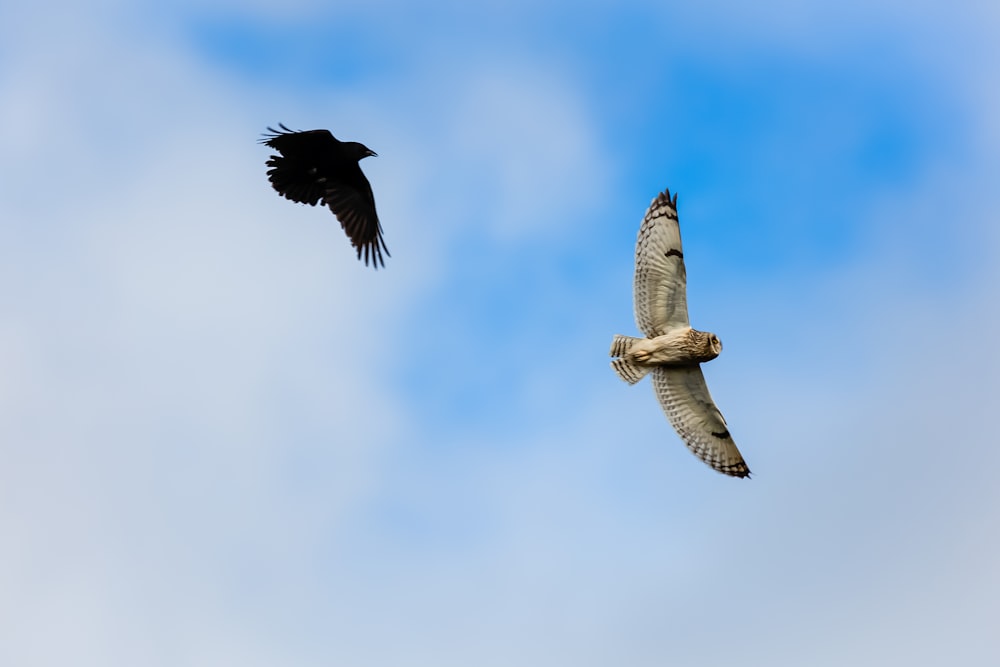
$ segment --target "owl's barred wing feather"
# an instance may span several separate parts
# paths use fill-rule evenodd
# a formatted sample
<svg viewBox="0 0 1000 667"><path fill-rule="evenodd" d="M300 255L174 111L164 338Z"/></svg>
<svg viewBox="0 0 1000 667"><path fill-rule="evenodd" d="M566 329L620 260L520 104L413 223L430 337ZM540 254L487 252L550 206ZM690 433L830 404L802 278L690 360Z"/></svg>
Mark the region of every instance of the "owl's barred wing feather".
<svg viewBox="0 0 1000 667"><path fill-rule="evenodd" d="M653 200L641 224L636 245L636 268L634 280L634 307L637 326L647 337L655 337L675 328L689 326L686 298L686 271L683 257L676 204L676 193L671 201L669 189Z"/></svg>
<svg viewBox="0 0 1000 667"><path fill-rule="evenodd" d="M658 367L653 370L652 379L656 395L669 421L689 449L699 458L718 472L735 477L749 477L750 471L728 431L725 420L712 399L700 367L696 365L689 367Z"/></svg>

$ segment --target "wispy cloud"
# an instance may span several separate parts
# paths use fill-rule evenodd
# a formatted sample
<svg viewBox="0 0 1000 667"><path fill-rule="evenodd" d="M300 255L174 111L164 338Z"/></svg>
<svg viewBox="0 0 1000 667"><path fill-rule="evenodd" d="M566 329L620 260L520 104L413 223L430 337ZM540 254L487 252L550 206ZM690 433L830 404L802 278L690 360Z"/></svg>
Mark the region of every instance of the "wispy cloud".
<svg viewBox="0 0 1000 667"><path fill-rule="evenodd" d="M186 33L201 7L155 15L111 4L91 13L62 7L46 31L48 9L9 8L3 31L0 200L0 495L0 662L12 664L271 664L436 665L733 663L790 664L983 663L1000 654L989 622L996 616L994 451L988 431L997 388L997 233L993 224L998 98L990 92L997 49L979 49L997 15L970 3L944 15L887 2L867 9L838 4L745 9L717 4L668 12L639 6L555 12L528 5L433 10L444 22L391 22L396 5L358 6L361 40L386 52L372 69L303 67L328 78L280 85L274 71L258 76ZM630 327L631 249L640 214L655 189L680 183L694 324L721 334L727 348L705 373L757 478L740 484L704 469L671 433L647 386L625 387L607 369L607 338ZM393 258L378 274L357 263L330 213L281 201L267 186L257 132L279 121L369 142L381 155L367 162ZM902 179L861 158L784 162L781 155L836 155L837 142L865 135L874 120L900 124ZM747 117L715 107L765 89L769 70L813 87L812 105L792 89ZM768 213L801 222L782 253L768 246L784 227L761 222ZM819 121L807 112L840 103L812 73L842 82L847 101ZM855 237L832 253L815 251L844 224ZM817 192L817 182L869 183L856 192ZM701 70L715 77L700 89L690 77ZM295 53L331 53L304 40ZM752 203L735 193L768 192ZM711 117L690 112L696 98Z"/></svg>

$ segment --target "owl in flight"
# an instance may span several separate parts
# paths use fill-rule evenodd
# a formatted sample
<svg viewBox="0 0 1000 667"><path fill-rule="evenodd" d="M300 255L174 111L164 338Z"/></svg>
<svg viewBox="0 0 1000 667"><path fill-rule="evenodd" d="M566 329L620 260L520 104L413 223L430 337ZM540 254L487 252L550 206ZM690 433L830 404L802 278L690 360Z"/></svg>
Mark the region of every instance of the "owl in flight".
<svg viewBox="0 0 1000 667"><path fill-rule="evenodd" d="M727 429L726 422L710 395L700 365L717 357L722 352L722 343L715 334L695 330L690 327L686 299L686 275L676 206L677 196L671 197L668 189L653 200L641 224L636 245L636 265L634 281L634 306L636 322L645 339L615 334L610 351L612 368L623 381L634 384L651 372L655 393L669 421L689 449L700 459L719 472L736 477L749 477L750 471Z"/></svg>

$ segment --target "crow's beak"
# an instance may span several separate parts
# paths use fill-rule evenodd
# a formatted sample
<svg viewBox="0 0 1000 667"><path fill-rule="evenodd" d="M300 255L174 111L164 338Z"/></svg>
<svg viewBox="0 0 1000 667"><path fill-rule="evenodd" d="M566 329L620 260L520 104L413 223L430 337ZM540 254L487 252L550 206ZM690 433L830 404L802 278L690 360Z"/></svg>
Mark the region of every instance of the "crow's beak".
<svg viewBox="0 0 1000 667"><path fill-rule="evenodd" d="M376 157L379 155L373 151L369 149L366 155L366 157Z"/></svg>

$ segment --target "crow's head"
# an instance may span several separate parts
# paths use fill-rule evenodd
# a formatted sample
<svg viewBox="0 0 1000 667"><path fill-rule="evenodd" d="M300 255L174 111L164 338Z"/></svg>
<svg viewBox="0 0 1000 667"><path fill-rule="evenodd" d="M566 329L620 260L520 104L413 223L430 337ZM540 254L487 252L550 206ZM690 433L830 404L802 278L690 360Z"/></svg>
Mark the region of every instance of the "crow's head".
<svg viewBox="0 0 1000 667"><path fill-rule="evenodd" d="M367 157L378 155L376 153L364 145L358 142L343 142L343 146L347 155L358 161Z"/></svg>

